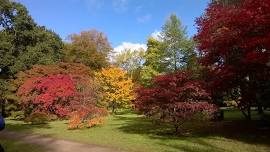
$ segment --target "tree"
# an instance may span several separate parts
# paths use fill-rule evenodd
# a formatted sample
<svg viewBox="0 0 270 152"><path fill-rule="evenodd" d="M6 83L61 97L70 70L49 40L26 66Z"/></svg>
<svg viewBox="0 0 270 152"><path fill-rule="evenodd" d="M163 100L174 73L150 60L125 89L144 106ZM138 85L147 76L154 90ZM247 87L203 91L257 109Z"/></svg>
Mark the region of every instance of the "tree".
<svg viewBox="0 0 270 152"><path fill-rule="evenodd" d="M20 98L20 103L25 107L29 107L23 109L27 115L31 114L32 112L44 110L43 112L50 114L56 114L60 117L64 117L68 116L73 113L81 112L80 119L82 121L93 118L101 113L99 112L105 112L99 107L99 101L102 95L100 91L100 87L98 83L93 79L93 75L88 67L82 64L74 63L60 63L57 65L35 65L32 69L18 73L17 78L13 82L14 88L19 88L18 90L14 90ZM63 110L63 113L56 111L51 111L51 109L56 109L59 108ZM44 107L45 103L49 106L50 110L49 111ZM44 97L48 97L49 98L45 101ZM59 106L56 104L63 103Z"/></svg>
<svg viewBox="0 0 270 152"><path fill-rule="evenodd" d="M165 71L166 66L167 66L163 59L165 58L165 55L163 47L163 43L151 37L147 39L147 49L144 56L144 61L141 72L141 82L144 86L148 86L151 85L151 79L155 76Z"/></svg>
<svg viewBox="0 0 270 152"><path fill-rule="evenodd" d="M70 112L79 111L77 110L84 111L85 116L95 115L98 111L98 102L102 96L100 90L99 84L93 79L93 74L88 67L82 64L76 63L60 63L56 65L34 65L30 70L22 71L17 74L17 78L11 84L13 89L11 93L18 93L19 92L17 88L21 88L26 82L31 80L33 81L37 78L45 78L49 76L65 75L71 78L74 84L76 91L75 95L73 97L75 102L69 107ZM16 103L20 103L21 99L20 97ZM17 109L20 110L20 108Z"/></svg>
<svg viewBox="0 0 270 152"><path fill-rule="evenodd" d="M212 3L216 3L224 5L232 5L237 4L242 0L212 0Z"/></svg>
<svg viewBox="0 0 270 152"><path fill-rule="evenodd" d="M225 92L232 89L239 89L241 97L239 107L243 112L247 119L251 119L250 108L253 105L257 105L260 112L262 109L262 102L257 98L263 95L265 85L264 84L269 81L270 71L269 65L270 51L270 36L269 38L270 30L269 18L270 12L270 1L264 0L242 0L236 5L226 5L215 3L210 4L206 11L205 15L204 15L197 20L198 29L199 31L195 38L198 43L198 49L203 55L201 63L206 66L207 66L213 77L211 79L209 84L211 84L212 90L218 91L219 90Z"/></svg>
<svg viewBox="0 0 270 152"><path fill-rule="evenodd" d="M40 77L32 78L28 80L19 88L18 92L18 96L20 96L24 109L27 113L27 114L31 114L33 112L45 112L49 114L55 114L59 116L59 117L63 117L67 116L70 111L70 107L72 103L75 99L74 98L76 95L76 90L75 85L71 78L72 77L70 77L66 75L52 75L50 76L44 77Z"/></svg>
<svg viewBox="0 0 270 152"><path fill-rule="evenodd" d="M80 63L84 64L88 66L92 69L95 70L100 69L107 66L108 64L108 55L112 49L109 42L108 41L107 37L101 32L99 32L95 30L91 30L89 31L84 31L79 34L71 34L69 37L71 43L67 43L64 50L65 56L65 61L69 62Z"/></svg>
<svg viewBox="0 0 270 152"><path fill-rule="evenodd" d="M82 64L78 63L69 63L59 62L61 63L50 65L34 65L31 69L23 71L18 72L16 75L16 79L13 80L11 84L15 86L15 88L18 88L19 87L28 79L36 77L42 77L50 75L56 75L60 74L69 75L75 80L78 80L84 78L89 79L94 75L93 72L91 72L90 68Z"/></svg>
<svg viewBox="0 0 270 152"><path fill-rule="evenodd" d="M186 28L182 25L180 21L176 15L172 14L166 22L162 28L161 34L159 35L159 39L157 39L150 37L147 42L147 49L144 56L145 60L142 69L141 73L142 77L141 83L145 86L151 86L151 80L153 77L163 73L167 73L174 72L180 69L188 69L190 70L195 69L196 66L197 56L194 50L195 44L193 40L189 39L186 35Z"/></svg>
<svg viewBox="0 0 270 152"><path fill-rule="evenodd" d="M61 50L63 45L61 40L59 36L52 31L48 30L44 27L38 26L33 20L24 6L19 3L7 0L0 0L0 81L5 83L7 85L9 80L13 78L18 71L30 69L32 65L37 64L50 64L55 63L62 59L62 55ZM0 96L0 102L5 103L6 98L4 97L5 93ZM9 88L6 85L4 88ZM2 93L5 90L1 90Z"/></svg>
<svg viewBox="0 0 270 152"><path fill-rule="evenodd" d="M34 65L31 69L23 71L18 72L15 76L16 76L16 79L10 81L10 82L5 93L4 98L8 100L8 105L13 105L11 106L16 107L18 108L13 108L14 111L20 110L20 105L17 104L20 103L20 99L17 98L16 93L21 86L22 85L29 79L37 77L45 77L49 75L60 75L58 74L65 75L69 75L75 81L76 87L77 88L82 84L86 85L87 84L93 84L89 82L94 82L94 86L98 86L93 80L92 75L93 77L93 74L88 67L82 64L74 63L64 63L60 62L60 63L52 65ZM86 81L90 83L82 82Z"/></svg>
<svg viewBox="0 0 270 152"><path fill-rule="evenodd" d="M159 118L159 120L172 123L175 128L175 132L177 133L182 125L187 121L195 119L197 114L201 114L205 112L210 114L216 110L216 106L207 102L210 101L210 96L203 87L203 83L193 78L192 73L183 71L179 71L171 74L162 75L158 76L153 79L153 86L145 88L146 87L139 88L137 91L137 97L135 103L136 108L141 111L146 115Z"/></svg>
<svg viewBox="0 0 270 152"><path fill-rule="evenodd" d="M108 104L108 107L112 109L112 113L114 113L117 108L125 107L129 107L131 106L131 102L134 98L133 87L134 85L131 80L127 77L127 73L122 70L122 69L115 67L108 67L110 68L103 69L99 72L96 73L96 77L99 83L101 84L102 90L104 92L104 96L103 100Z"/></svg>
<svg viewBox="0 0 270 152"><path fill-rule="evenodd" d="M145 61L143 65L145 66L149 66L153 68L156 71L160 73L164 72L167 66L166 62L164 62L165 55L164 48L164 44L162 42L151 37L147 39L147 49L144 56L145 60Z"/></svg>
<svg viewBox="0 0 270 152"><path fill-rule="evenodd" d="M165 58L163 58L164 62L168 63L167 64L167 71L175 71L186 66L190 66L188 65L190 57L190 56L194 55L194 42L186 36L186 27L183 26L180 21L175 14L172 14L166 22L162 29L161 35L162 43L164 43Z"/></svg>
<svg viewBox="0 0 270 152"><path fill-rule="evenodd" d="M128 76L135 82L139 82L140 78L140 73L144 59L144 52L146 52L142 49L138 49L140 50L124 50L120 53L115 56L114 59L114 65L123 69L126 71L127 71Z"/></svg>
<svg viewBox="0 0 270 152"><path fill-rule="evenodd" d="M34 64L47 64L54 63L61 59L61 54L62 42L58 35L53 32L48 30L44 27L38 26L28 14L27 9L22 5L18 3L5 0L0 0L0 12L1 16L0 21L0 36L1 40L0 45L0 56L1 60L0 64L1 72L0 74L1 78L6 78L14 75L19 71L29 69Z"/></svg>

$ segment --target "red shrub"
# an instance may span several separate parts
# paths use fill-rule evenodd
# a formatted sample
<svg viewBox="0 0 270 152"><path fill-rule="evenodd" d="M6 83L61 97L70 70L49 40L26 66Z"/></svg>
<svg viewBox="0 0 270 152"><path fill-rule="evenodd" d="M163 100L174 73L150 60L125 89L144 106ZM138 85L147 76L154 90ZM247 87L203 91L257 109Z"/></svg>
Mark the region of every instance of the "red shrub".
<svg viewBox="0 0 270 152"><path fill-rule="evenodd" d="M29 109L31 114L32 110L45 112L49 114L55 114L61 117L67 116L70 111L69 107L70 105L77 93L75 86L75 85L70 77L71 76L63 75L51 75L53 76L41 77L31 78L26 81L19 89L17 93L17 95L21 97L21 100L25 110Z"/></svg>
<svg viewBox="0 0 270 152"><path fill-rule="evenodd" d="M191 73L187 72L177 72L177 73L158 76L153 81L154 86L150 88L141 88L137 90L138 95L136 101L136 108L143 112L147 115L152 116L157 116L161 120L172 122L177 132L180 125L182 125L185 121L189 120L194 119L196 114L206 112L212 112L216 110L216 106L208 103L210 97L208 93L203 89L201 81L194 80Z"/></svg>

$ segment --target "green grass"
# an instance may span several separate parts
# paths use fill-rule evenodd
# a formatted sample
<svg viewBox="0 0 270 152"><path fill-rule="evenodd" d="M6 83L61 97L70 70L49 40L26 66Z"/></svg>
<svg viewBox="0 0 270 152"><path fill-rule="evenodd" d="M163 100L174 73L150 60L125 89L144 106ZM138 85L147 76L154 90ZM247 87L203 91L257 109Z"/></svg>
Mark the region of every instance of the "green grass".
<svg viewBox="0 0 270 152"><path fill-rule="evenodd" d="M6 152L45 152L45 150L41 147L35 145L25 144L22 143L18 141L4 139L0 137L0 143L4 149L5 151Z"/></svg>
<svg viewBox="0 0 270 152"><path fill-rule="evenodd" d="M128 151L141 152L179 152L183 151L188 152L262 152L270 152L269 130L260 130L256 125L257 121L253 121L251 122L243 120L239 111L225 111L225 121L219 122L201 122L197 124L188 124L189 127L184 131L186 135L182 135L176 136L172 134L173 128L168 125L153 125L151 120L147 119L140 115L133 113L126 113L121 115L111 116L107 118L106 123L102 126L89 129L75 130L67 130L66 121L59 121L51 122L45 125L32 125L26 124L21 121L7 120L7 128L12 130L36 133L51 136L57 138L65 139L105 146Z"/></svg>

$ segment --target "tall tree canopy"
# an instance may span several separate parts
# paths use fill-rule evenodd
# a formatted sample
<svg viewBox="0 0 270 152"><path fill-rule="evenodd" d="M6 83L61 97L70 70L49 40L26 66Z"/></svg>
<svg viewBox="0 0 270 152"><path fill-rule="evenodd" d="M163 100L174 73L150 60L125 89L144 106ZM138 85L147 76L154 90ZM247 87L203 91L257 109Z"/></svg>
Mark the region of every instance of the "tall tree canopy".
<svg viewBox="0 0 270 152"><path fill-rule="evenodd" d="M91 30L89 31L84 31L79 34L73 34L69 36L71 43L66 44L65 49L65 61L71 62L80 63L84 64L95 70L97 69L101 69L102 67L106 67L108 64L108 56L110 52L112 49L106 35L101 32L99 32L95 30Z"/></svg>
<svg viewBox="0 0 270 152"><path fill-rule="evenodd" d="M247 109L247 113L246 115L250 120L250 106L255 103L260 106L263 103L257 98L261 96L268 86L265 86L269 80L270 72L269 64L270 52L270 0L242 0L236 5L225 5L218 3L211 3L203 16L197 20L198 29L199 31L195 39L199 42L198 49L203 54L202 63L207 66L213 74L212 87L217 91L218 89L223 91L232 89L233 88L239 88L242 99L239 107L243 110Z"/></svg>
<svg viewBox="0 0 270 152"><path fill-rule="evenodd" d="M166 62L164 62L165 55L162 42L151 37L147 39L147 49L144 56L144 61L141 73L141 83L146 86L148 86L151 84L151 80L152 78L160 73L164 72L166 68Z"/></svg>
<svg viewBox="0 0 270 152"><path fill-rule="evenodd" d="M146 86L151 84L151 79L155 76L161 73L168 73L176 71L182 69L192 69L196 63L197 58L194 50L195 45L194 41L187 36L186 32L186 28L182 25L180 20L178 19L176 15L172 14L165 23L159 36L159 39L157 39L150 37L147 42L147 49L145 53L145 62L144 62L141 74L142 80L142 84Z"/></svg>
<svg viewBox="0 0 270 152"><path fill-rule="evenodd" d="M7 0L0 0L0 92L4 92L7 88L7 83L8 79L13 78L18 71L30 69L32 65L37 64L51 64L57 62L62 59L62 55L61 50L63 46L62 42L59 36L53 32L43 27L36 24L28 13L27 9L19 3ZM0 95L0 100L3 100L2 93ZM2 101L0 101L0 105L4 105Z"/></svg>
<svg viewBox="0 0 270 152"><path fill-rule="evenodd" d="M59 36L52 31L48 30L44 27L38 26L33 20L24 6L19 3L14 2L7 0L0 0L0 67L1 71L0 76L3 77L8 77L13 75L21 70L29 69L33 64L49 64L53 63L57 61L61 58L61 54L62 42Z"/></svg>
<svg viewBox="0 0 270 152"><path fill-rule="evenodd" d="M162 42L164 43L165 55L166 55L164 59L167 64L167 70L170 71L175 71L188 65L190 57L190 56L194 54L194 44L193 40L189 39L187 36L186 31L186 27L183 26L181 22L177 17L175 14L172 14L166 22L162 29L161 36Z"/></svg>

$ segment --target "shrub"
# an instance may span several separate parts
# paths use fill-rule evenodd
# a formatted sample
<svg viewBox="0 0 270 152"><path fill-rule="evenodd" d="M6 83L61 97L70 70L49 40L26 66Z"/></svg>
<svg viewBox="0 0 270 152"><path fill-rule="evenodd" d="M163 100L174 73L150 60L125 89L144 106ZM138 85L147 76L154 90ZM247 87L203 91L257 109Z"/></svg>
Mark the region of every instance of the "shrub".
<svg viewBox="0 0 270 152"><path fill-rule="evenodd" d="M46 113L42 112L34 112L28 117L27 117L25 121L28 122L30 122L32 124L44 124L48 122L49 120L48 115Z"/></svg>
<svg viewBox="0 0 270 152"><path fill-rule="evenodd" d="M104 119L101 117L103 117L109 114L108 113L106 109L102 108L94 107L89 106L89 107L86 108L85 106L83 109L83 107L79 110L71 113L68 125L68 129L79 129L86 128L84 127L90 128L96 125L100 125L104 123Z"/></svg>
<svg viewBox="0 0 270 152"><path fill-rule="evenodd" d="M67 118L72 112L76 111L82 107L80 106L91 105L96 106L98 101L101 96L99 89L99 84L95 82L92 77L92 73L90 69L82 64L70 63L60 63L56 65L36 65L32 67L32 69L22 72L17 75L17 79L13 81L14 85L18 87L17 94L22 106L25 113L28 117L33 111L42 111L48 114L52 121L58 118Z"/></svg>
<svg viewBox="0 0 270 152"><path fill-rule="evenodd" d="M90 128L94 126L100 125L104 124L104 118L100 117L96 118L94 118L87 121L87 127Z"/></svg>
<svg viewBox="0 0 270 152"><path fill-rule="evenodd" d="M227 107L238 107L238 105L237 101L233 100L226 100L228 101L224 101L224 102Z"/></svg>
<svg viewBox="0 0 270 152"><path fill-rule="evenodd" d="M12 112L11 113L11 117L14 119L19 120L23 120L25 118L24 113L23 111L14 111Z"/></svg>
<svg viewBox="0 0 270 152"><path fill-rule="evenodd" d="M77 112L73 112L75 113L72 113L70 118L69 121L68 125L68 129L79 129L80 127L80 129L84 127L82 122L80 114Z"/></svg>
<svg viewBox="0 0 270 152"><path fill-rule="evenodd" d="M175 73L164 75L160 75L153 79L153 86L147 88L143 87L137 90L136 108L144 113L145 115L157 118L164 122L168 122L172 123L175 128L175 132L178 132L179 129L185 122L198 119L202 120L207 119L211 116L213 112L217 110L217 108L215 105L208 103L211 99L209 95L203 87L203 82L194 79L192 73L185 71L180 71Z"/></svg>
<svg viewBox="0 0 270 152"><path fill-rule="evenodd" d="M71 102L74 101L74 96L76 96L76 90L74 82L69 75L49 75L51 76L41 77L37 77L29 79L20 87L17 93L20 98L22 102L23 108L25 111L29 110L29 106L33 106L33 110L29 112L36 111L42 111L48 114L55 114L59 116L57 117L64 117L68 115Z"/></svg>
<svg viewBox="0 0 270 152"><path fill-rule="evenodd" d="M50 121L58 120L58 116L54 114L49 114L48 117Z"/></svg>

